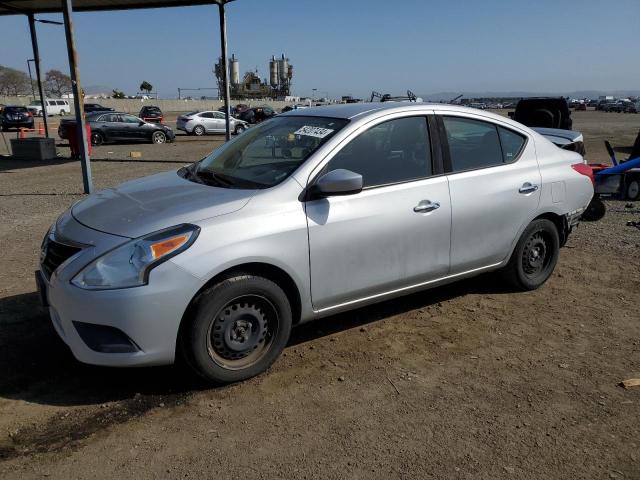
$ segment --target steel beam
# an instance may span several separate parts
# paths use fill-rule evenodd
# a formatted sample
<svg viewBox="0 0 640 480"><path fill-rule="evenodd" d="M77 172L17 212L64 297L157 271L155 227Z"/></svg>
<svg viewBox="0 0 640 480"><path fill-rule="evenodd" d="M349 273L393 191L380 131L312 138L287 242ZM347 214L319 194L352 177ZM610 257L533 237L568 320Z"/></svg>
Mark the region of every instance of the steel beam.
<svg viewBox="0 0 640 480"><path fill-rule="evenodd" d="M88 152L88 139L86 134L84 110L82 94L80 83L79 73L72 18L73 9L71 0L62 0L62 5L67 48L74 101L74 107L76 120L77 136L79 143L80 160L82 169L84 192L88 194L92 192L93 188L91 174L91 167Z"/></svg>
<svg viewBox="0 0 640 480"><path fill-rule="evenodd" d="M40 59L34 15L31 13L27 15L29 24L34 60L39 94L42 106L42 113L46 139L49 138L49 134L48 119L46 107L46 99L43 88L41 74L41 63Z"/></svg>

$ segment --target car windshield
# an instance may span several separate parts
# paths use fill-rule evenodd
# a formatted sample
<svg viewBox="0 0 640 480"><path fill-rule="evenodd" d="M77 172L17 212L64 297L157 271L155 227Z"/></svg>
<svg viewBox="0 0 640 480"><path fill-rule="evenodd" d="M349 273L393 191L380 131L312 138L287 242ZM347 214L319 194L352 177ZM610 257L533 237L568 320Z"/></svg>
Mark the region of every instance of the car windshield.
<svg viewBox="0 0 640 480"><path fill-rule="evenodd" d="M11 106L5 108L5 112L10 113L22 113L27 112L27 108L25 107L11 107Z"/></svg>
<svg viewBox="0 0 640 480"><path fill-rule="evenodd" d="M284 116L277 117L253 127L213 152L189 170L193 177L198 181L228 188L269 188L285 180L320 147L347 124L349 120L308 116Z"/></svg>

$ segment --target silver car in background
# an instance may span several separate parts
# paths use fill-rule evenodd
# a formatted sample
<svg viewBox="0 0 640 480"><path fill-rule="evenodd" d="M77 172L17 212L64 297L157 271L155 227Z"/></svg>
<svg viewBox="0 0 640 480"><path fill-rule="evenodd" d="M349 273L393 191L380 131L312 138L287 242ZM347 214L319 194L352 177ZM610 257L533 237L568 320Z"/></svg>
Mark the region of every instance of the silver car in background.
<svg viewBox="0 0 640 480"><path fill-rule="evenodd" d="M193 135L200 136L212 133L226 133L226 117L225 113L217 111L202 111L200 112L192 112L181 115L177 118L177 129ZM239 134L248 128L249 124L232 116L230 122L230 131L235 134Z"/></svg>
<svg viewBox="0 0 640 480"><path fill-rule="evenodd" d="M558 148L536 132L512 120L483 111L446 105L380 103L327 106L288 112L251 128L192 166L136 180L88 196L61 215L44 238L37 281L56 330L80 361L97 365L118 366L170 364L179 354L199 375L216 384L240 381L266 370L282 352L295 325L382 300L494 270L499 271L509 286L522 290L538 289L550 276L558 259L559 251L594 193L590 171L579 154Z"/></svg>

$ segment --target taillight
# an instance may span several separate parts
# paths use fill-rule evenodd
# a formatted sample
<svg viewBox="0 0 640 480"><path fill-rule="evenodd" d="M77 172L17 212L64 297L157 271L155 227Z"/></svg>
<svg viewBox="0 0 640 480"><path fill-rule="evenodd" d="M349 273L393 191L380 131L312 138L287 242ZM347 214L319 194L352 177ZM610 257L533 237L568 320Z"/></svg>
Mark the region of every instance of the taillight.
<svg viewBox="0 0 640 480"><path fill-rule="evenodd" d="M593 172L593 169L588 165L584 163L577 163L570 166L575 170L575 171L579 173L588 177L595 186L595 180Z"/></svg>
<svg viewBox="0 0 640 480"><path fill-rule="evenodd" d="M32 117L33 116L31 112L29 111L27 111L26 114L28 117Z"/></svg>

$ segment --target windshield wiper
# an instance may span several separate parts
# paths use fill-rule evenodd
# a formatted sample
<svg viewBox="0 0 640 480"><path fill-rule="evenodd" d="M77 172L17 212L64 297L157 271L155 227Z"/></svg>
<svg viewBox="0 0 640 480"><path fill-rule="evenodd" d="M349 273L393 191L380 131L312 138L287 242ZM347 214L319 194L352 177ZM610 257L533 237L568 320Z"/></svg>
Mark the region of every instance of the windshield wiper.
<svg viewBox="0 0 640 480"><path fill-rule="evenodd" d="M222 175L209 170L194 170L193 173L197 178L203 181L208 184L212 184L225 187L233 186L233 182L229 180L226 176L222 176Z"/></svg>

